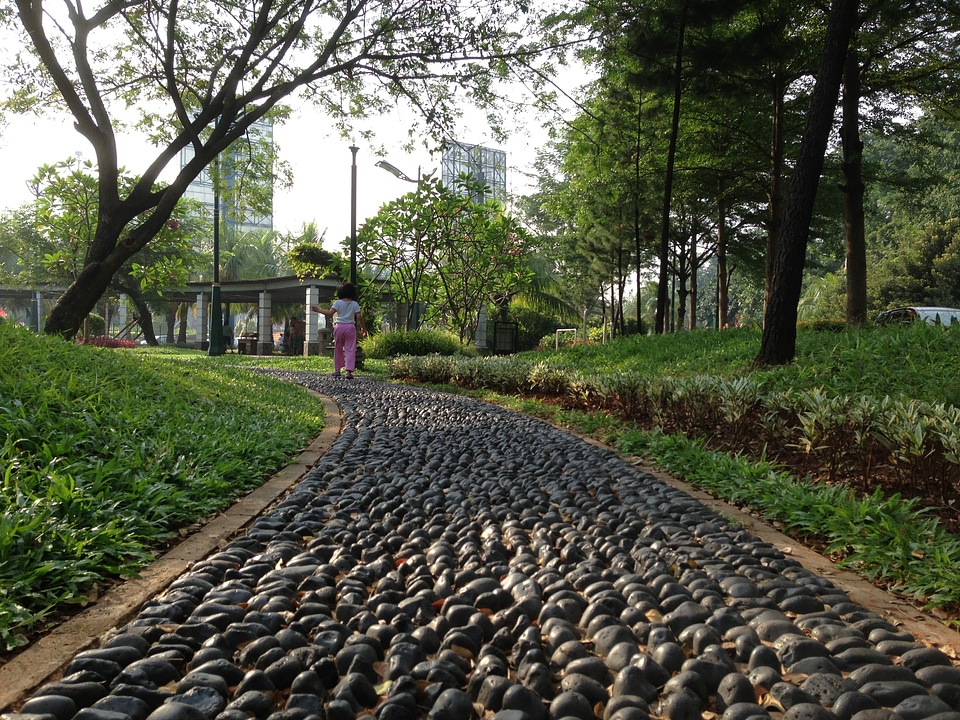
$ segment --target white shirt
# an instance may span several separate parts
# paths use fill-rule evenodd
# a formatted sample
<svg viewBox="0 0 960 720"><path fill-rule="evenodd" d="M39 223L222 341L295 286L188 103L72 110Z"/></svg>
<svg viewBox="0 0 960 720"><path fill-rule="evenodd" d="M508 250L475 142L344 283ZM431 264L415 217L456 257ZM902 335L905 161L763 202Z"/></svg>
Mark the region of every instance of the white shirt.
<svg viewBox="0 0 960 720"><path fill-rule="evenodd" d="M340 324L345 323L350 324L354 323L356 314L360 312L360 306L355 300L339 299L333 303L332 308L336 313L334 319L335 324Z"/></svg>

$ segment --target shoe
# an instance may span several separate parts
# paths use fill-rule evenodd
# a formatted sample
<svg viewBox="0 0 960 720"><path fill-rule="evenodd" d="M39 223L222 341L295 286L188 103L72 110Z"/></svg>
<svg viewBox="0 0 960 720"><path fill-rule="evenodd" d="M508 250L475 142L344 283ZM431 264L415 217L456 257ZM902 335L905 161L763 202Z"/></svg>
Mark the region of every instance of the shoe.
<svg viewBox="0 0 960 720"><path fill-rule="evenodd" d="M346 374L346 379L350 380L354 379L353 373L349 371L347 371Z"/></svg>
<svg viewBox="0 0 960 720"><path fill-rule="evenodd" d="M330 374L332 378L340 378L341 376L340 372L336 371L335 371Z"/></svg>

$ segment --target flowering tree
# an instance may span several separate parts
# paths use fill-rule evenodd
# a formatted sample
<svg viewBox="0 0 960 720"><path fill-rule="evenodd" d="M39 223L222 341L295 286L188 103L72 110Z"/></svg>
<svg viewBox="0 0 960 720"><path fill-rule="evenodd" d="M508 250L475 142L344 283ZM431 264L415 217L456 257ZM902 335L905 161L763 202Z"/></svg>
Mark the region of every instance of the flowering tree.
<svg viewBox="0 0 960 720"><path fill-rule="evenodd" d="M443 191L435 178L428 177L420 181L415 192L408 193L382 207L377 215L367 220L359 229L357 235L357 253L359 261L374 278L373 286L379 295L381 289L389 289L391 296L406 306L405 328L412 328L415 305L425 298L432 298L436 291L426 249L435 243L439 232L438 201Z"/></svg>
<svg viewBox="0 0 960 720"><path fill-rule="evenodd" d="M497 306L529 285L532 275L525 258L529 239L527 233L497 199L479 203L471 197L483 197L485 188L468 177L462 177L452 189L430 178L421 182L416 191L386 205L360 228L357 235L358 258L398 300L408 305L408 328L414 303L425 303L424 321L448 326L464 341L472 337L477 328L481 311L489 306Z"/></svg>

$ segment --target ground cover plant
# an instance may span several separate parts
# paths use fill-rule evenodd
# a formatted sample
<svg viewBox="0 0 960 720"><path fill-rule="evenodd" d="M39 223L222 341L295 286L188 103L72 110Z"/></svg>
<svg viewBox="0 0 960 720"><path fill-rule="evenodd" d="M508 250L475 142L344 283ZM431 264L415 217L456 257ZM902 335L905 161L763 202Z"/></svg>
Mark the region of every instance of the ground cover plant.
<svg viewBox="0 0 960 720"><path fill-rule="evenodd" d="M392 376L477 390L530 413L543 415L663 464L664 468L735 502L772 496L768 506L755 508L772 519L779 519L820 549L882 583L931 606L955 615L960 596L960 550L956 538L960 484L960 330L919 325L838 332L800 331L797 360L787 367L752 369L760 332L752 329L627 338L602 346L586 346L500 358L398 358L389 364ZM738 460L721 473L711 454ZM751 478L767 478L768 467L777 479L772 485L754 484ZM712 468L701 479L695 468ZM711 488L705 477L721 477Z"/></svg>
<svg viewBox="0 0 960 720"><path fill-rule="evenodd" d="M95 347L39 336L0 322L0 469L0 647L11 649L27 641L28 633L65 607L84 603L95 595L99 585L120 576L133 574L182 528L210 516L259 484L320 432L325 422L322 404L300 388L247 370L234 361L209 358L205 354Z"/></svg>

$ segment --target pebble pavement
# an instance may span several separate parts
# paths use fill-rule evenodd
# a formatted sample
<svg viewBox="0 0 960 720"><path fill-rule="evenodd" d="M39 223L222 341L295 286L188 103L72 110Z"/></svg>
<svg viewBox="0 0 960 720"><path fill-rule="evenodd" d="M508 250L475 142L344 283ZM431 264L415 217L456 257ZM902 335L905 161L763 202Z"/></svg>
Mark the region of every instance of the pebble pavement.
<svg viewBox="0 0 960 720"><path fill-rule="evenodd" d="M197 563L96 648L75 655L59 680L41 686L10 720L418 720L710 720L960 720L960 669L945 655L850 599L845 592L694 499L604 450L527 416L464 398L362 378L352 381L302 373L275 373L338 399L346 419L340 438L293 491L218 552Z"/></svg>

